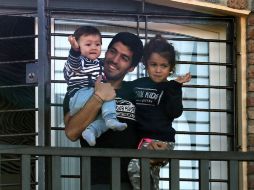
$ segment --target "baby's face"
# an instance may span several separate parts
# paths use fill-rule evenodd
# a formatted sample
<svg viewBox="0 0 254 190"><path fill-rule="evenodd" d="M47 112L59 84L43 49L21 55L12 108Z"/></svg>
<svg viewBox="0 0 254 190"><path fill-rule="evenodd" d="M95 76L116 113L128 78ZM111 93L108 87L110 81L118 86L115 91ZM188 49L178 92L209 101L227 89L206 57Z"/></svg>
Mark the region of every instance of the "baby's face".
<svg viewBox="0 0 254 190"><path fill-rule="evenodd" d="M80 49L81 55L90 59L93 60L97 59L100 56L101 52L101 39L99 35L88 35L86 36L84 35L79 38L78 42Z"/></svg>

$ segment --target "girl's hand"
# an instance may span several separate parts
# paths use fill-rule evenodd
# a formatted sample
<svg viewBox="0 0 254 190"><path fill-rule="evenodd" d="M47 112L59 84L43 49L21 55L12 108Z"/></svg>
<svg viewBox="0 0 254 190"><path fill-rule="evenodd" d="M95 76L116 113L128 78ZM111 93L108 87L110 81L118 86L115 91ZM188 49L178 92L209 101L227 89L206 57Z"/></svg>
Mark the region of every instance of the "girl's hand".
<svg viewBox="0 0 254 190"><path fill-rule="evenodd" d="M76 52L80 51L78 42L76 40L74 36L72 35L71 34L68 38L68 40L73 50L78 51Z"/></svg>
<svg viewBox="0 0 254 190"><path fill-rule="evenodd" d="M177 82L182 84L190 81L191 80L191 76L190 72L188 73L186 73L186 74L182 76L178 76L175 80L176 82L177 80Z"/></svg>
<svg viewBox="0 0 254 190"><path fill-rule="evenodd" d="M166 143L161 141L152 141L152 143L151 141L147 147L147 149L152 150L166 150L168 147Z"/></svg>
<svg viewBox="0 0 254 190"><path fill-rule="evenodd" d="M150 150L166 150L168 149L168 145L164 142L160 141L153 141L146 147ZM151 159L150 162L151 165L160 165L166 161L168 160L166 159Z"/></svg>

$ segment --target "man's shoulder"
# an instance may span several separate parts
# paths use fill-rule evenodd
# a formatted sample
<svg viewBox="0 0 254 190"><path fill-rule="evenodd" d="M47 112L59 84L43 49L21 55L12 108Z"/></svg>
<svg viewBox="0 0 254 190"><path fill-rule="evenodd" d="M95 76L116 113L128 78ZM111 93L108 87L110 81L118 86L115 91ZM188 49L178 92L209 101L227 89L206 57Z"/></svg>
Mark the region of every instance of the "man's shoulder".
<svg viewBox="0 0 254 190"><path fill-rule="evenodd" d="M121 89L120 87L119 91L123 91L130 90L130 89L133 85L133 81L122 81L121 85Z"/></svg>
<svg viewBox="0 0 254 190"><path fill-rule="evenodd" d="M131 87L141 83L143 83L151 81L149 77L141 77L143 78L138 78L134 80L130 81L123 81L122 83L128 87Z"/></svg>
<svg viewBox="0 0 254 190"><path fill-rule="evenodd" d="M132 84L128 81L123 81L121 84L121 88L116 90L116 94L117 98L120 98L126 100L131 100L133 95L132 92L133 92L132 89Z"/></svg>

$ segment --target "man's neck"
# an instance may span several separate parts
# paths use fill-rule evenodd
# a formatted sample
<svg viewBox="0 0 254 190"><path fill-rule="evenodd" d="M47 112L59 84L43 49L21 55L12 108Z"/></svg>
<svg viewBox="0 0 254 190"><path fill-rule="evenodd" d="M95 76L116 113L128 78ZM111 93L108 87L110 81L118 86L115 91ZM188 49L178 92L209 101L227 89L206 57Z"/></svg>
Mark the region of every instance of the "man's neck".
<svg viewBox="0 0 254 190"><path fill-rule="evenodd" d="M122 80L119 80L115 81L109 81L114 88L114 89L118 89L122 87L121 86Z"/></svg>

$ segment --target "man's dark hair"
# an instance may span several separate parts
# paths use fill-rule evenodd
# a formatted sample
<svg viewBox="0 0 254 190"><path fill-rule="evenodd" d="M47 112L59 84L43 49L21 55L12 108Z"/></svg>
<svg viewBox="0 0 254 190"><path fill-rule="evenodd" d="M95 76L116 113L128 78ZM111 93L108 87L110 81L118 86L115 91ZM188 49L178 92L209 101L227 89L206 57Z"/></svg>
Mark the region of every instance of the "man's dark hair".
<svg viewBox="0 0 254 190"><path fill-rule="evenodd" d="M101 37L99 38L102 38L101 35L100 31L95 27L91 26L81 26L75 30L74 34L73 34L76 40L78 41L81 36L86 35L84 36L91 35L97 35Z"/></svg>
<svg viewBox="0 0 254 190"><path fill-rule="evenodd" d="M108 44L108 49L110 49L115 43L120 42L129 47L129 49L133 52L132 65L133 67L137 66L141 59L143 54L143 44L139 37L136 35L132 33L128 32L121 32L117 34L113 37L113 38L109 45Z"/></svg>

